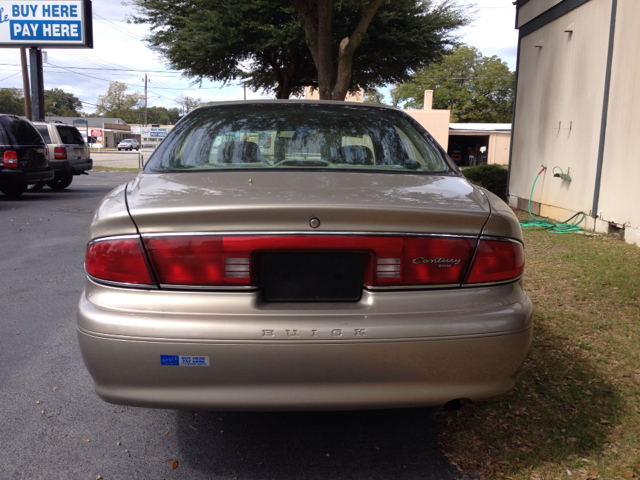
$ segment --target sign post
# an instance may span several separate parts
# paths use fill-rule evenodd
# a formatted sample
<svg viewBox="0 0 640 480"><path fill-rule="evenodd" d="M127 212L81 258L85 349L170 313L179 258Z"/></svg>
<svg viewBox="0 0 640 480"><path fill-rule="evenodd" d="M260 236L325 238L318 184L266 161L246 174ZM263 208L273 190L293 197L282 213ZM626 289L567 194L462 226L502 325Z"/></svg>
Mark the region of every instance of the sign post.
<svg viewBox="0 0 640 480"><path fill-rule="evenodd" d="M43 73L42 52L41 48L33 47L29 49L30 66L31 94L33 121L44 121L45 116L44 99L44 84Z"/></svg>

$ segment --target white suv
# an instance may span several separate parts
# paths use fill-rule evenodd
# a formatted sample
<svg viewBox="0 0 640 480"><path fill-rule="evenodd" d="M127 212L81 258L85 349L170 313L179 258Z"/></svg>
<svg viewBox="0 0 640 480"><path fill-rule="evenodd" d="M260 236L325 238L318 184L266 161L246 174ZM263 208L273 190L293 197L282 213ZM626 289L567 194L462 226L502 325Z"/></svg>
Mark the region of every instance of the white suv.
<svg viewBox="0 0 640 480"><path fill-rule="evenodd" d="M60 190L69 186L72 182L74 175L81 175L92 169L93 164L88 146L75 126L59 123L33 122L34 126L39 131L48 147L50 166L55 170L55 176L53 180L46 182L40 182L30 185L29 191L40 191L46 185L55 190Z"/></svg>

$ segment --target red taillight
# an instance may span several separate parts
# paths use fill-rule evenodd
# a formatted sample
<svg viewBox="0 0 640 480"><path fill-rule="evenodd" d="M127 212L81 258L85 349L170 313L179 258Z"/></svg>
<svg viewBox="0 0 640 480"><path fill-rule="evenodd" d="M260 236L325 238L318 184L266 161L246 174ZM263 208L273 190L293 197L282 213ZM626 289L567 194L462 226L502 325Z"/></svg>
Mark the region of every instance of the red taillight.
<svg viewBox="0 0 640 480"><path fill-rule="evenodd" d="M10 150L8 150L4 152L3 159L3 166L6 167L12 168L13 167L17 167L18 165L18 156L16 151Z"/></svg>
<svg viewBox="0 0 640 480"><path fill-rule="evenodd" d="M211 286L238 285L257 285L260 273L255 271L255 257L262 252L347 252L362 253L366 255L363 283L370 286L390 286L460 284L473 251L474 239L451 237L345 236L200 236L152 237L144 240L160 284L169 285L207 285Z"/></svg>
<svg viewBox="0 0 640 480"><path fill-rule="evenodd" d="M215 236L207 237L175 237L146 239L145 243L160 284L177 285L225 285L226 264L223 248L223 238ZM228 279L230 284L244 283L245 278L233 276ZM237 263L241 264L236 254Z"/></svg>
<svg viewBox="0 0 640 480"><path fill-rule="evenodd" d="M54 150L54 158L60 160L68 159L67 158L67 151L65 147L55 147Z"/></svg>
<svg viewBox="0 0 640 480"><path fill-rule="evenodd" d="M479 243L475 259L470 273L465 283L469 284L494 282L510 280L519 277L524 272L524 250L522 245L516 242L493 240L486 240L482 239Z"/></svg>
<svg viewBox="0 0 640 480"><path fill-rule="evenodd" d="M472 254L475 243L475 239L448 237L409 237L404 239L403 260L402 285L419 285L460 284L463 276L467 270L469 260Z"/></svg>
<svg viewBox="0 0 640 480"><path fill-rule="evenodd" d="M85 258L85 266L87 273L97 279L122 283L149 285L153 283L146 265L139 240L134 238L98 241L88 246Z"/></svg>

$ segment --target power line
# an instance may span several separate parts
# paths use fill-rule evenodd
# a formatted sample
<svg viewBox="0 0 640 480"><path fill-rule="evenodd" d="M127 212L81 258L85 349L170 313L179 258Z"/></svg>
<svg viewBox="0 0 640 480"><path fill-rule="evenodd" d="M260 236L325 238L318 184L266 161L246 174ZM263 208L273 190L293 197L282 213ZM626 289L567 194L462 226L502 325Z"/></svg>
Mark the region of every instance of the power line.
<svg viewBox="0 0 640 480"><path fill-rule="evenodd" d="M142 37L136 35L129 32L113 23L101 16L95 13L94 12L94 17L97 17L97 20L102 23L121 33L129 36L130 37L136 39L134 40L142 41Z"/></svg>
<svg viewBox="0 0 640 480"><path fill-rule="evenodd" d="M11 76L10 74L9 76L2 79L0 79L0 81L3 81L8 79L22 72L19 71L15 73L14 72Z"/></svg>
<svg viewBox="0 0 640 480"><path fill-rule="evenodd" d="M106 64L101 64L91 61L97 65L101 65L103 68L84 67L80 67L68 66L71 68L81 70L107 70L127 72L135 72L142 73L146 72L151 73L166 73L166 72L179 74L181 76L184 74L180 71L170 70L159 70L137 69L131 69L126 67L118 68L106 67ZM0 66L12 66L21 67L17 64L0 64ZM80 57L75 57L81 60L85 60L84 58ZM69 52L65 52L63 53L72 54ZM58 58L57 61L61 61ZM86 59L88 61L92 60Z"/></svg>
<svg viewBox="0 0 640 480"><path fill-rule="evenodd" d="M78 52L70 53L72 52L65 51L65 53L81 60L85 60L105 68L114 68L112 67L123 69L127 69L128 67L111 62L107 60L102 59L98 60L85 54Z"/></svg>

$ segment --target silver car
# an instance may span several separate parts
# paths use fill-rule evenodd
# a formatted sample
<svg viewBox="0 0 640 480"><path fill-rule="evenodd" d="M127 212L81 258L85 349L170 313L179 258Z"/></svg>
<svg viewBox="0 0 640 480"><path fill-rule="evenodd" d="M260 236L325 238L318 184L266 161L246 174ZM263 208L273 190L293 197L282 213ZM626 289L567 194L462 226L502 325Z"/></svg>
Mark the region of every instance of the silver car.
<svg viewBox="0 0 640 480"><path fill-rule="evenodd" d="M138 141L132 138L127 138L129 139L125 139L118 143L117 147L120 152L122 149L132 151L134 148L137 152L139 150L139 146Z"/></svg>
<svg viewBox="0 0 640 480"><path fill-rule="evenodd" d="M527 354L532 335L532 304L522 288L524 253L520 225L508 206L496 196L469 183L430 135L410 117L394 108L345 102L259 101L222 103L198 108L182 119L153 154L137 179L112 191L97 208L89 230L85 264L87 277L78 312L78 334L82 354L99 396L111 403L152 407L226 410L309 410L377 408L440 405L460 399L481 400L508 393Z"/></svg>

